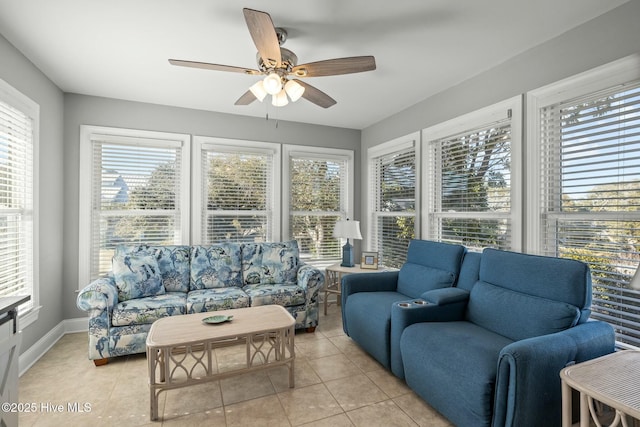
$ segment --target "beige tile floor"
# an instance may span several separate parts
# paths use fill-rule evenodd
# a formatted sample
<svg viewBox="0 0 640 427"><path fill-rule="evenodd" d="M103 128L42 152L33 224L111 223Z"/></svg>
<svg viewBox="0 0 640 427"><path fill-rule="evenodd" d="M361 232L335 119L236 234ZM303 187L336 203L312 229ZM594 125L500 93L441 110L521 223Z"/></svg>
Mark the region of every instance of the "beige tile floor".
<svg viewBox="0 0 640 427"><path fill-rule="evenodd" d="M314 334L297 333L295 339L296 350L295 389L288 388L286 367L279 367L187 388L161 393L159 400L160 420L152 423L149 418L149 395L146 357L142 354L112 359L106 366L96 367L87 358L87 333L67 334L19 379L20 403L35 403L36 412L21 414L20 427L37 426L162 426L200 425L205 426L310 426L319 427L364 426L419 426L442 427L451 425L413 393L409 388L361 350L342 330L339 307L331 305L327 316L321 313L320 324ZM215 350L219 370L229 369L244 358L244 348L231 347ZM75 403L80 408L88 405L85 412L73 411ZM62 405L62 411L54 411L58 405Z"/></svg>

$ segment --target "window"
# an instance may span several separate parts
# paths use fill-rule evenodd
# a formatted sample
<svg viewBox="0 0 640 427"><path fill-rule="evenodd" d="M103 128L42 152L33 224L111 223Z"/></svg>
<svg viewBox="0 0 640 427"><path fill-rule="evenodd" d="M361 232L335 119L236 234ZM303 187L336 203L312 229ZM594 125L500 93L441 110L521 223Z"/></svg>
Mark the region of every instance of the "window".
<svg viewBox="0 0 640 427"><path fill-rule="evenodd" d="M520 244L518 173L520 169L518 158L520 141L521 103L518 97L423 131L423 161L425 165L424 192L425 211L424 230L428 239L460 244L479 250L486 247L505 249L518 249ZM519 165L512 169L512 164Z"/></svg>
<svg viewBox="0 0 640 427"><path fill-rule="evenodd" d="M280 233L278 209L280 201L276 190L279 186L278 173L280 168L279 157L280 150L279 145L275 144L225 140L212 138L195 137L196 149L194 160L194 199L193 240L202 243L209 243L223 241L246 242L279 240Z"/></svg>
<svg viewBox="0 0 640 427"><path fill-rule="evenodd" d="M389 142L369 150L369 200L370 220L369 239L371 243L371 249L378 252L379 264L389 267L399 267L405 262L409 241L416 236L416 178L417 174L416 155L416 141L419 135L415 134L407 137Z"/></svg>
<svg viewBox="0 0 640 427"><path fill-rule="evenodd" d="M31 300L18 308L21 316L38 305L37 255L36 186L39 106L0 79L0 296L31 295ZM27 325L36 318L26 320Z"/></svg>
<svg viewBox="0 0 640 427"><path fill-rule="evenodd" d="M540 249L545 254L582 260L591 266L593 291L592 318L606 321L615 327L620 345L640 346L640 291L629 289L629 283L640 261L640 82L637 62L634 73L636 80L628 80L630 76L620 72L626 68L633 70L633 60L630 68L621 63L599 69L535 94L538 108L537 118L541 156L539 182L542 189L540 228ZM597 88L584 82L598 82L601 87Z"/></svg>
<svg viewBox="0 0 640 427"><path fill-rule="evenodd" d="M189 136L153 132L83 126L81 138L80 205L80 287L111 270L111 259L117 245L146 243L155 244L189 244L189 228Z"/></svg>
<svg viewBox="0 0 640 427"><path fill-rule="evenodd" d="M301 256L314 265L328 265L341 259L341 240L332 236L336 220L347 218L353 219L352 177L353 173L353 152L339 149L314 149L310 147L285 146L285 154L287 163L284 180L287 186L284 203L288 210L288 215L286 229L290 238L298 240Z"/></svg>

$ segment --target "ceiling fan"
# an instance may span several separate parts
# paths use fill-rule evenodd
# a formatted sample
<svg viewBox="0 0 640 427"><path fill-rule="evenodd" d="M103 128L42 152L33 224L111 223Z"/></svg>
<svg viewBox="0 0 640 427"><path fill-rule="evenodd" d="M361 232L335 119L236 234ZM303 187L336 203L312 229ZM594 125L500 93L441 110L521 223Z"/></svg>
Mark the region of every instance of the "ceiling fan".
<svg viewBox="0 0 640 427"><path fill-rule="evenodd" d="M258 51L257 56L258 69L231 66L200 62L172 59L168 59L172 65L221 71L234 72L252 75L266 75L264 79L257 82L235 102L235 105L248 105L257 99L262 102L267 94L272 95L272 105L277 106L285 106L291 98L293 103L301 97L323 108L327 108L336 104L335 100L325 93L298 78L329 76L370 71L376 69L375 58L371 56L362 56L330 59L298 65L296 55L291 51L281 47L287 37L287 32L282 28L275 28L269 14L265 12L244 8L243 12L249 31Z"/></svg>

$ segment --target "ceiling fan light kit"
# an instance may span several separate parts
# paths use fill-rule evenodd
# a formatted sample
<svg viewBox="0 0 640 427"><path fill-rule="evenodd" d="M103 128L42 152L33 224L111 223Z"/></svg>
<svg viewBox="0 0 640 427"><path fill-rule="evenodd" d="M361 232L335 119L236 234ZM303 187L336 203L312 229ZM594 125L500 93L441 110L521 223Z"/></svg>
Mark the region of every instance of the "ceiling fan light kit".
<svg viewBox="0 0 640 427"><path fill-rule="evenodd" d="M292 102L295 102L301 98L304 93L305 88L295 81L289 79L285 85L284 89Z"/></svg>
<svg viewBox="0 0 640 427"><path fill-rule="evenodd" d="M261 102L263 101L267 94L263 84L263 80L260 80L253 85L248 89L252 92L251 93L255 96L255 98Z"/></svg>
<svg viewBox="0 0 640 427"><path fill-rule="evenodd" d="M339 75L376 70L375 58L371 56L363 56L332 59L297 65L297 56L291 51L280 46L287 40L287 33L284 29L274 27L272 19L268 13L246 8L243 12L248 29L258 51L257 58L258 70L254 69L201 62L170 59L172 65L220 71L243 73L249 75L267 75L264 79L255 83L236 101L234 105L247 105L258 99L261 103L268 94L272 95L272 106L284 106L288 104L290 98L293 103L302 97L311 102L323 108L328 108L336 104L335 100L325 93L307 83L296 79L290 81L288 76L304 78Z"/></svg>
<svg viewBox="0 0 640 427"><path fill-rule="evenodd" d="M286 106L289 103L286 92L282 89L280 92L274 95L272 95L272 105L278 107Z"/></svg>
<svg viewBox="0 0 640 427"><path fill-rule="evenodd" d="M275 95L281 92L282 88L282 82L280 76L274 72L272 72L265 77L263 81L263 86L266 92L271 95Z"/></svg>

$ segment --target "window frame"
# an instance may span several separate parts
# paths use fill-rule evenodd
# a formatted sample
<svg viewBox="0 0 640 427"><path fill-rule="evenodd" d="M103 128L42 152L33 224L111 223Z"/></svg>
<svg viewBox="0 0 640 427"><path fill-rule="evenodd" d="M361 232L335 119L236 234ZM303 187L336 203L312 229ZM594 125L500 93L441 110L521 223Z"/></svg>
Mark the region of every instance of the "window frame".
<svg viewBox="0 0 640 427"><path fill-rule="evenodd" d="M316 158L320 160L327 160L346 161L347 176L340 179L346 179L342 186L346 190L345 194L341 194L341 209L340 214L344 220L345 218L354 219L354 185L355 173L354 174L355 157L354 150L285 144L282 151L283 162L282 173L282 212L286 214L281 215L282 221L282 234L283 240L288 240L293 238L290 233L291 200L290 197L292 184L290 177L290 158ZM325 266L338 261L342 258L340 253L336 259L322 259L309 261L314 265Z"/></svg>
<svg viewBox="0 0 640 427"><path fill-rule="evenodd" d="M511 224L511 241L510 250L521 251L523 243L522 187L524 174L522 156L523 113L522 96L516 96L508 99L463 115L439 124L421 130L421 150L422 156L420 162L423 166L424 172L421 197L423 205L421 212L422 231L421 235L423 239L439 240L440 236L432 235L434 217L441 215L435 210L436 202L431 196L435 183L432 177L436 171L431 170L430 153L432 142L495 123L507 118L511 120L510 212L499 216L509 220ZM496 212L456 212L446 217L489 219L496 217Z"/></svg>
<svg viewBox="0 0 640 427"><path fill-rule="evenodd" d="M543 198L547 193L543 183L544 165L538 154L542 149L543 141L540 122L541 123L544 108L572 100L590 96L590 95L632 82L640 81L640 55L636 54L630 56L562 80L530 92L526 94L526 107L529 114L527 118L527 138L528 142L527 153L530 169L528 177L527 192L532 195L528 209L527 251L537 254L555 256L557 252L557 244L554 248L546 247L547 237L545 231L543 215L546 214ZM589 213L567 214L561 212L548 215L558 219L574 217L578 219L626 221L639 216L639 212L611 213L596 212ZM616 340L617 346L621 348L638 348L633 345ZM611 325L616 328L616 324Z"/></svg>
<svg viewBox="0 0 640 427"><path fill-rule="evenodd" d="M375 180L378 161L381 157L393 155L411 148L414 150L415 173L414 194L415 207L413 212L394 212L390 214L396 216L413 217L414 221L414 234L415 238L420 238L421 232L421 215L417 214L421 211L421 199L420 195L421 181L421 155L420 132L414 132L409 134L372 147L367 150L367 177L368 185L366 191L361 192L366 199L367 212L366 249L369 251L381 252L379 240L376 236L378 217L387 216L389 215L383 211L379 211L376 202L377 196L380 191L380 182ZM380 262L384 263L383 258Z"/></svg>
<svg viewBox="0 0 640 427"><path fill-rule="evenodd" d="M32 120L32 163L30 172L32 177L31 188L32 192L31 209L31 229L32 237L31 246L29 251L32 270L30 273L31 299L26 305L19 306L19 319L21 328L25 328L37 320L41 308L39 294L40 283L39 276L39 179L40 172L39 167L40 116L40 105L2 79L0 79L0 101L18 110Z"/></svg>
<svg viewBox="0 0 640 427"><path fill-rule="evenodd" d="M279 239L280 233L280 224L278 220L280 213L280 196L279 192L280 186L280 160L281 144L274 143L203 136L193 136L192 166L192 178L191 182L192 202L193 209L191 219L191 238L192 244L202 244L204 240L202 225L202 211L201 206L207 202L202 198L203 187L202 152L206 149L217 149L224 152L255 154L272 154L271 189L271 203L267 202L271 210L271 228L270 232L272 240Z"/></svg>
<svg viewBox="0 0 640 427"><path fill-rule="evenodd" d="M87 125L80 125L80 144L79 157L80 161L79 176L79 213L78 290L82 288L92 281L91 261L92 235L92 200L94 196L92 189L94 171L93 140L111 140L117 143L136 145L164 145L168 147L172 146L181 149L181 182L179 206L175 209L180 211L180 231L182 239L181 244L189 244L190 240L190 154L190 135L184 134Z"/></svg>

